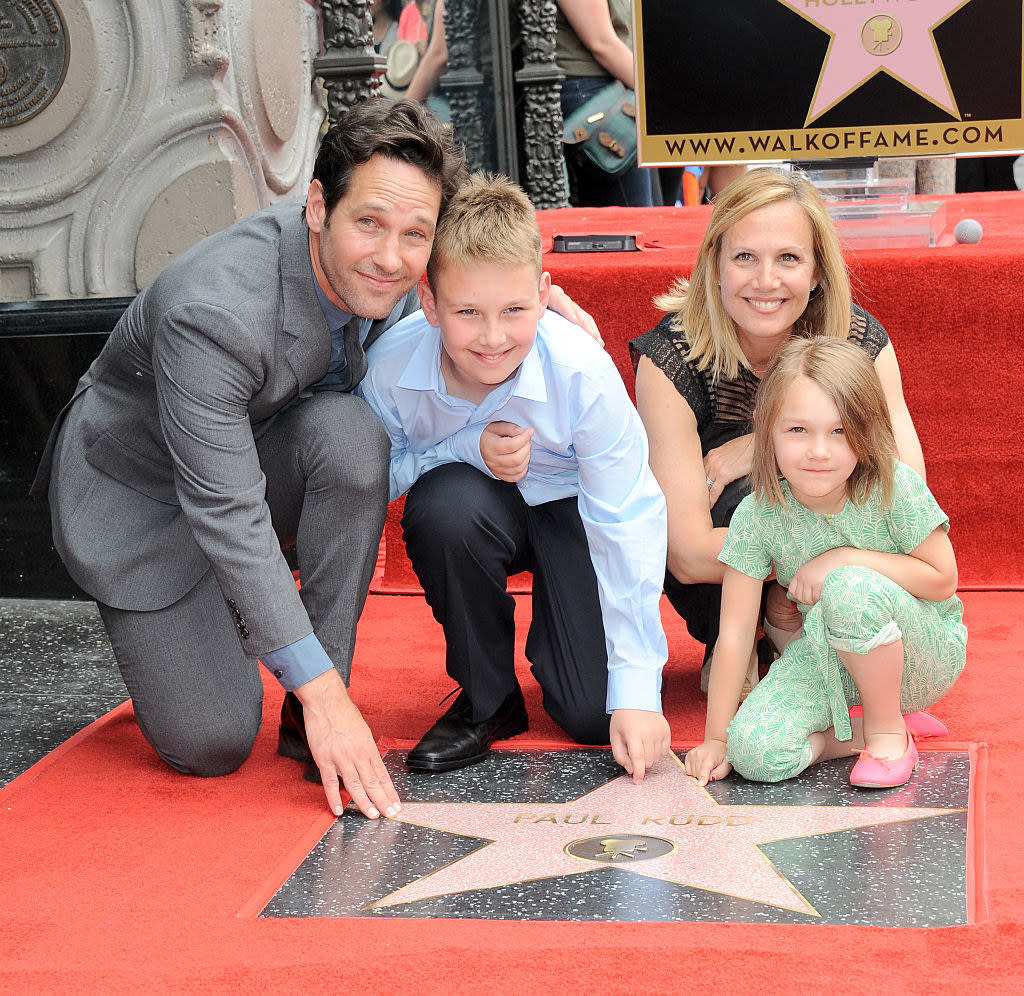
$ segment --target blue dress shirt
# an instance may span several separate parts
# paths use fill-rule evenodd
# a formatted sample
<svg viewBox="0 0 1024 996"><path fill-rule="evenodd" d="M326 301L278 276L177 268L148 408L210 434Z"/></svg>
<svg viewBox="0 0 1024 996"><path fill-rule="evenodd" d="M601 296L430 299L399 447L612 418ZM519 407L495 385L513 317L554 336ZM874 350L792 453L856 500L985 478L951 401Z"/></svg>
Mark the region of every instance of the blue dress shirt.
<svg viewBox="0 0 1024 996"><path fill-rule="evenodd" d="M314 282L316 292L323 312L331 332L331 353L327 375L318 383L340 383L345 380L348 365L344 349L344 328L353 316L331 302L318 283ZM373 320L363 318L360 330L360 340L365 341Z"/></svg>
<svg viewBox="0 0 1024 996"><path fill-rule="evenodd" d="M629 708L660 712L661 671L668 654L659 608L666 562L667 527L665 499L648 465L648 444L645 430L611 358L587 333L550 311L539 322L536 342L511 380L495 388L479 405L447 394L440 366L441 335L420 312L403 319L368 350L369 370L356 389L382 420L392 440L390 498L403 494L423 473L446 462L466 462L492 477L482 460L478 444L485 425L501 419L534 429L528 473L517 485L529 506L576 495L597 579L608 653L607 710Z"/></svg>

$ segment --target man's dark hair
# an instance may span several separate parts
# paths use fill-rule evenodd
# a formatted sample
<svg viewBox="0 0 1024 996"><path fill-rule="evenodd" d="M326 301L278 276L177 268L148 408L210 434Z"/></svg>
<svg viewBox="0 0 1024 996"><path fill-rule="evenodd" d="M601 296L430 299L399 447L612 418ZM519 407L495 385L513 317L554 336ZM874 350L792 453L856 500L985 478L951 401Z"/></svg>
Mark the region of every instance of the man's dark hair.
<svg viewBox="0 0 1024 996"><path fill-rule="evenodd" d="M440 215L444 213L449 200L467 176L464 156L452 140L451 133L434 115L416 102L408 100L393 101L380 96L354 106L324 135L316 158L312 179L320 181L328 215L348 190L354 169L378 154L416 166L440 187L441 194Z"/></svg>

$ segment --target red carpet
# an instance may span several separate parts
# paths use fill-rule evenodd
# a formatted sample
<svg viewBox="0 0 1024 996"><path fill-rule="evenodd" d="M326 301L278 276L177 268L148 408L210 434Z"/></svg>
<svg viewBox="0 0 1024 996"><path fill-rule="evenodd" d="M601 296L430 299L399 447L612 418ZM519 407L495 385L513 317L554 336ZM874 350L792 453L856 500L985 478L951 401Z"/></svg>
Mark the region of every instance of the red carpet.
<svg viewBox="0 0 1024 996"><path fill-rule="evenodd" d="M1024 864L1017 841L1020 771L1024 761L1024 697L1021 689L1024 594L970 593L965 596L971 638L968 671L934 711L951 727L950 743L987 743L987 776L974 825L982 831L975 900L978 922L959 928L889 930L857 927L706 924L534 923L405 920L260 920L250 908L300 860L330 822L319 789L300 780L298 765L274 755L279 690L268 684L265 723L252 758L235 776L207 781L180 777L159 763L142 739L126 705L89 728L0 792L3 899L0 938L0 989L9 992L258 992L322 990L438 993L487 988L505 992L683 992L714 987L737 993L763 991L778 977L790 992L861 992L875 986L890 992L1011 992L1024 983ZM413 739L434 717L438 700L448 691L437 628L420 598L371 595L361 626L352 692L380 737ZM668 616L671 656L665 704L677 746L693 742L702 731L703 705L695 691L699 662L694 645ZM538 686L524 673L532 740L560 742L559 732L540 710Z"/></svg>

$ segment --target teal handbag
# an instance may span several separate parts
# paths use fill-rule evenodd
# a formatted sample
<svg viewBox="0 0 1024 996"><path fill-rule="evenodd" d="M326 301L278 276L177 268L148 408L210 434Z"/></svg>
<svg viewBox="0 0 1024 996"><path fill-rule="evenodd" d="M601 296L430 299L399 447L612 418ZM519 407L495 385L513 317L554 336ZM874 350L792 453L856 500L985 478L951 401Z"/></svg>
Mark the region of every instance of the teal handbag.
<svg viewBox="0 0 1024 996"><path fill-rule="evenodd" d="M567 149L575 148L605 172L615 175L635 164L637 157L636 113L634 92L616 80L604 88L576 110L564 121L563 142Z"/></svg>

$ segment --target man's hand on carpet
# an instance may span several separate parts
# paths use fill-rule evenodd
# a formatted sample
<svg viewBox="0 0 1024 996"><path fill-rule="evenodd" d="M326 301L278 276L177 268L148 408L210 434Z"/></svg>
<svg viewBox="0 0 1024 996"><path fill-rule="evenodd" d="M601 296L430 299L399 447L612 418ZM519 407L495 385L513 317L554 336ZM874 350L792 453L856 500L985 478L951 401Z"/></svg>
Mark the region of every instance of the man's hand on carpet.
<svg viewBox="0 0 1024 996"><path fill-rule="evenodd" d="M340 816L343 809L339 785L339 778L362 813L369 818L376 819L382 814L395 817L401 808L397 793L387 772L371 732L357 708L350 698L339 674L333 668L294 690L302 703L309 748L320 772L328 804L332 812Z"/></svg>
<svg viewBox="0 0 1024 996"><path fill-rule="evenodd" d="M617 709L612 712L610 724L610 741L615 759L631 776L635 784L642 782L647 770L663 757L669 749L670 731L668 722L661 713L643 710Z"/></svg>

